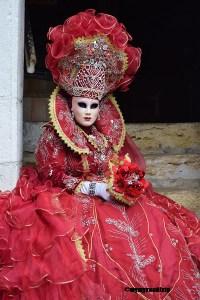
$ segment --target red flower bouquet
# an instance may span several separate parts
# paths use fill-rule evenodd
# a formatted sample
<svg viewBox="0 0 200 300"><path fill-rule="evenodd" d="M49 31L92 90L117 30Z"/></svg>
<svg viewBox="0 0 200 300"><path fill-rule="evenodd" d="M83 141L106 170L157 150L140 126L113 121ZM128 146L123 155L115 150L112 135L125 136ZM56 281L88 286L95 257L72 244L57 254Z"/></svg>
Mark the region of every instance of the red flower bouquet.
<svg viewBox="0 0 200 300"><path fill-rule="evenodd" d="M118 200L125 203L129 205L133 205L138 197L145 192L145 191L149 184L147 183L149 182L144 179L145 173L139 167L136 163L131 162L129 158L128 157L124 157L120 162L120 163L116 165L117 164L110 163L110 173L109 190L112 196L114 196L116 200Z"/></svg>

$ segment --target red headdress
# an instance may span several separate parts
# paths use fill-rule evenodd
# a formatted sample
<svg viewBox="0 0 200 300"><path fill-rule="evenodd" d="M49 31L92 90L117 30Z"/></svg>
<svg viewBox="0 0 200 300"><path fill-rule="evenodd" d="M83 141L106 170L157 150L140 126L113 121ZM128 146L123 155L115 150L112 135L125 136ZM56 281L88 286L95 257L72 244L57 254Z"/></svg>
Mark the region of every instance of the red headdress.
<svg viewBox="0 0 200 300"><path fill-rule="evenodd" d="M71 116L71 111L66 98L64 94L59 92L59 87L63 88L70 96L79 96L101 100L99 116L95 123L97 130L109 139L115 152L119 152L124 143L125 135L125 126L122 114L114 98L110 93L118 88L124 91L126 91L140 65L141 50L130 45L131 37L127 32L125 26L118 22L116 18L110 15L101 13L96 14L94 10L86 10L75 15L66 20L63 25L59 25L49 29L48 36L50 42L47 46L46 66L51 72L54 80L58 86L53 93L50 99L49 106L50 118L56 131L60 137L71 149L80 154L88 154L90 151L88 147L88 142L83 132Z"/></svg>
<svg viewBox="0 0 200 300"><path fill-rule="evenodd" d="M79 13L69 18L61 25L49 29L48 36L50 42L47 47L46 66L51 72L54 80L58 85L66 90L70 95L79 96L101 100L106 94L119 88L123 91L126 91L140 65L141 50L130 45L129 42L132 38L127 32L125 26L117 21L115 17L103 13L95 14L95 10L90 9Z"/></svg>

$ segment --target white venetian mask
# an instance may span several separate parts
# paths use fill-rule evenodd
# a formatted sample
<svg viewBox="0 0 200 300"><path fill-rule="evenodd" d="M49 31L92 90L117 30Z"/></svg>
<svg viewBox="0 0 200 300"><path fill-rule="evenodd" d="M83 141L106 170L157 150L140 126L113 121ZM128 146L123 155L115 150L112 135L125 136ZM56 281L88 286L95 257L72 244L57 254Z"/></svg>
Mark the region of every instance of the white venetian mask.
<svg viewBox="0 0 200 300"><path fill-rule="evenodd" d="M72 110L75 119L78 124L85 127L88 127L94 124L98 116L99 110L99 101L95 99L93 99L82 97L74 97L76 96L72 97Z"/></svg>

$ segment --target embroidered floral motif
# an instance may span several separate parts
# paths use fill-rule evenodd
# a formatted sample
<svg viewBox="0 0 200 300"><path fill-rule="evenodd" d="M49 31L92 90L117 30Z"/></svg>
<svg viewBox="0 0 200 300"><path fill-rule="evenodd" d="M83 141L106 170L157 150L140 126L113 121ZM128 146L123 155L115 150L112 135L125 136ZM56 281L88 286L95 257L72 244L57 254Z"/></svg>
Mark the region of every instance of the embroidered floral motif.
<svg viewBox="0 0 200 300"><path fill-rule="evenodd" d="M162 270L162 266L159 264L157 268L157 271L160 273Z"/></svg>
<svg viewBox="0 0 200 300"><path fill-rule="evenodd" d="M114 122L114 120L110 120L111 126L112 126L114 130L118 130L120 128L121 122L119 120L115 120Z"/></svg>
<svg viewBox="0 0 200 300"><path fill-rule="evenodd" d="M140 282L143 287L149 287L149 282L148 282L144 271L143 271L145 267L153 263L156 259L153 254L147 257L143 254L148 248L148 243L149 241L147 236L141 238L139 235L139 228L141 228L144 221L141 214L135 214L131 221L129 218L125 206L114 204L110 204L115 207L120 213L123 219L123 220L108 218L105 219L105 222L116 227L117 230L111 229L109 230L113 237L126 240L132 252L126 254L126 256L130 257L134 264L130 265L129 274L134 278L136 282ZM138 230L135 229L138 228Z"/></svg>
<svg viewBox="0 0 200 300"><path fill-rule="evenodd" d="M136 248L132 242L131 244L131 248L133 252L133 254L128 253L127 256L131 257L133 259L135 263L135 267L138 269L143 268L155 261L155 256L151 255L147 258L145 258L145 255L138 255L138 252L137 254Z"/></svg>
<svg viewBox="0 0 200 300"><path fill-rule="evenodd" d="M112 246L106 243L105 245L104 243L104 245L106 252L109 252L113 250Z"/></svg>
<svg viewBox="0 0 200 300"><path fill-rule="evenodd" d="M101 152L97 151L96 149L90 152L88 156L88 159L90 168L90 172L97 175L104 176L105 173L108 167L108 163L110 159L112 154L112 150L110 144L109 144L107 148Z"/></svg>
<svg viewBox="0 0 200 300"><path fill-rule="evenodd" d="M71 114L69 112L65 111L59 111L58 118L59 120L63 120L63 118L66 122L70 116L71 118Z"/></svg>
<svg viewBox="0 0 200 300"><path fill-rule="evenodd" d="M129 225L125 222L120 220L116 220L111 218L106 218L106 220L105 220L107 224L111 224L118 228L119 230L123 232L128 233L132 236L134 237L138 236L138 232L136 231Z"/></svg>
<svg viewBox="0 0 200 300"><path fill-rule="evenodd" d="M88 205L90 202L90 198L86 196L84 198L80 198L79 201L80 202L84 205Z"/></svg>
<svg viewBox="0 0 200 300"><path fill-rule="evenodd" d="M171 238L171 242L174 247L177 245L178 241L177 239L173 238Z"/></svg>
<svg viewBox="0 0 200 300"><path fill-rule="evenodd" d="M96 222L95 218L91 217L85 219L83 219L81 223L82 223L83 226L90 227L88 226L92 225L96 224Z"/></svg>

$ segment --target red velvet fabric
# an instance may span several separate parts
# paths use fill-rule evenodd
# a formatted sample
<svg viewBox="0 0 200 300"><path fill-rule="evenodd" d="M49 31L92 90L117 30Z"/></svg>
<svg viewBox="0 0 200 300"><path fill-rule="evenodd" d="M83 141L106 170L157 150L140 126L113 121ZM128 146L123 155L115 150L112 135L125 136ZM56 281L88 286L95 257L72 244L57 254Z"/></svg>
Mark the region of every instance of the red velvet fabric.
<svg viewBox="0 0 200 300"><path fill-rule="evenodd" d="M79 194L75 194L65 188L63 176L71 176L80 180L85 177L84 170L71 168L80 165L77 154L61 142L51 127L46 127L37 149L38 166L37 170L31 167L22 169L20 177L14 190L6 193L0 193L0 283L1 299L27 300L46 299L50 300L73 299L86 299L90 300L101 299L122 300L137 299L199 299L199 291L200 277L199 268L200 250L199 221L195 214L166 197L154 192L151 187L138 200L132 208L114 201L106 202L100 198ZM144 169L144 161L140 153L127 136L125 146L121 153L128 152ZM166 287L171 289L169 294L162 292L133 293L124 289L128 287ZM94 161L91 155L89 165L93 167Z"/></svg>

